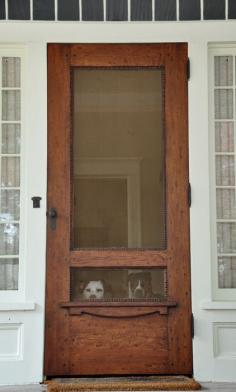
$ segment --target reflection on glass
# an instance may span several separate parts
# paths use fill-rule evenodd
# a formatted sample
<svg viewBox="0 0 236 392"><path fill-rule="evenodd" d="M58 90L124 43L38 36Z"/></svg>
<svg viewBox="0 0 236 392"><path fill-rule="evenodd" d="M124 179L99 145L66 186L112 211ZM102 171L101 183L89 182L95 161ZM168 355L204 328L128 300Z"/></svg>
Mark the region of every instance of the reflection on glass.
<svg viewBox="0 0 236 392"><path fill-rule="evenodd" d="M215 86L231 86L233 83L233 56L215 56Z"/></svg>
<svg viewBox="0 0 236 392"><path fill-rule="evenodd" d="M218 257L218 272L219 288L236 288L236 257Z"/></svg>
<svg viewBox="0 0 236 392"><path fill-rule="evenodd" d="M20 124L3 124L2 127L2 153L5 154L19 154L20 152L20 141L21 143L20 136Z"/></svg>
<svg viewBox="0 0 236 392"><path fill-rule="evenodd" d="M80 226L74 229L75 243L79 243L81 247L85 247L105 248L109 244L115 247L127 247L127 232L128 228L127 223L127 181L123 179L95 178L80 178L74 180L74 188L77 195L78 204L75 205L75 212L80 220ZM96 194L96 205L93 201Z"/></svg>
<svg viewBox="0 0 236 392"><path fill-rule="evenodd" d="M216 156L216 185L219 186L231 186L235 185L235 166L234 157L232 156L227 156L221 155L223 156Z"/></svg>
<svg viewBox="0 0 236 392"><path fill-rule="evenodd" d="M15 224L8 222L4 223L6 224L0 224L0 255L15 255L19 254L19 224Z"/></svg>
<svg viewBox="0 0 236 392"><path fill-rule="evenodd" d="M18 258L0 258L0 290L17 290L18 288L18 276L19 262Z"/></svg>
<svg viewBox="0 0 236 392"><path fill-rule="evenodd" d="M20 87L20 65L21 59L16 57L3 57L2 60L2 85L3 87L18 88Z"/></svg>
<svg viewBox="0 0 236 392"><path fill-rule="evenodd" d="M221 90L216 89L215 92L215 118L218 119L232 119L233 117L233 90L229 89L219 89Z"/></svg>
<svg viewBox="0 0 236 392"><path fill-rule="evenodd" d="M19 187L20 185L20 158L18 157L2 157L1 180L1 186L4 187Z"/></svg>
<svg viewBox="0 0 236 392"><path fill-rule="evenodd" d="M4 222L12 220L15 221L15 220L19 220L20 216L20 191L18 190L1 190L0 207L0 222Z"/></svg>
<svg viewBox="0 0 236 392"><path fill-rule="evenodd" d="M216 122L215 125L215 151L218 152L234 152L234 123L232 122Z"/></svg>
<svg viewBox="0 0 236 392"><path fill-rule="evenodd" d="M236 253L236 223L225 223L227 222L219 223L218 221L217 226L217 245L218 253Z"/></svg>
<svg viewBox="0 0 236 392"><path fill-rule="evenodd" d="M217 219L236 219L236 212L235 193L235 189L216 189L216 199L217 215Z"/></svg>
<svg viewBox="0 0 236 392"><path fill-rule="evenodd" d="M100 300L115 301L130 300L159 301L167 299L167 289L166 268L144 269L84 269L73 267L71 269L71 301L78 301L82 300L89 301Z"/></svg>
<svg viewBox="0 0 236 392"><path fill-rule="evenodd" d="M20 100L21 96L19 91L9 90L11 91L2 91L2 119L5 121L19 121L21 118L20 104L21 104Z"/></svg>
<svg viewBox="0 0 236 392"><path fill-rule="evenodd" d="M164 165L165 155L163 118L164 114L163 89L163 71L159 68L142 69L136 68L98 69L74 68L73 73L73 218L72 238L73 248L153 248L166 249L165 209L165 174Z"/></svg>

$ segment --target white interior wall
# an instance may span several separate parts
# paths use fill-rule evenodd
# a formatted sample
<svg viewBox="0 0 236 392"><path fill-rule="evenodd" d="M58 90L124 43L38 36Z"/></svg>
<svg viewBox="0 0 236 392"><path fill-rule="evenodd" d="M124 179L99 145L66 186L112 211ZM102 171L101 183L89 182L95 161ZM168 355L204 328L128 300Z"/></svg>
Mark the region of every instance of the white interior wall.
<svg viewBox="0 0 236 392"><path fill-rule="evenodd" d="M193 342L194 354L194 374L197 379L203 381L236 381L236 350L235 343L231 344L236 336L236 306L235 302L227 303L212 302L211 272L210 220L208 121L208 42L236 42L236 21L202 22L114 23L108 23L20 22L0 22L0 35L2 44L24 45L27 53L26 64L27 83L26 98L27 115L26 140L26 164L25 173L27 180L26 204L27 218L27 244L25 278L26 289L24 297L15 304L1 302L0 309L6 309L0 312L0 335L2 327L5 332L10 323L23 325L22 346L21 356L10 360L0 356L0 384L28 383L41 381L43 372L43 346L44 316L46 225L45 217L46 211L47 123L47 89L46 56L47 42L92 42L96 43L115 42L138 42L188 42L191 62L191 79L189 83L189 135L190 179L192 186L191 231L192 302L195 319L195 337ZM33 210L31 196L42 196L41 210ZM14 310L28 307L32 310Z"/></svg>

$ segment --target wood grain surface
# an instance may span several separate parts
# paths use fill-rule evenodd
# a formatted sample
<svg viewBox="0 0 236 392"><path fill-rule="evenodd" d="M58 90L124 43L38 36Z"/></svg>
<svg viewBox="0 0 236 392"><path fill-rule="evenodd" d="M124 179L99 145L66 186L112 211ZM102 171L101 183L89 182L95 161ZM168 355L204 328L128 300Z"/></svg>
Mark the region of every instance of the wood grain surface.
<svg viewBox="0 0 236 392"><path fill-rule="evenodd" d="M58 214L56 230L51 230L49 223L47 230L47 264L45 358L45 375L50 376L137 374L192 374L191 307L188 190L188 125L187 78L186 74L187 54L187 44L49 44L48 49L48 209L55 207ZM70 240L72 208L71 159L71 68L76 67L165 67L165 158L166 180L167 232L167 247L166 251L135 249L137 250L72 250ZM130 317L128 313L129 308L117 307L115 317L99 317L104 310L98 305L94 315L71 311L71 307L62 307L61 303L70 303L70 266L85 267L124 267L129 268L166 267L168 279L168 295L178 306L168 308L167 314L147 314L150 308L130 307ZM108 307L105 311L114 316L114 309ZM132 317L136 311L138 317Z"/></svg>

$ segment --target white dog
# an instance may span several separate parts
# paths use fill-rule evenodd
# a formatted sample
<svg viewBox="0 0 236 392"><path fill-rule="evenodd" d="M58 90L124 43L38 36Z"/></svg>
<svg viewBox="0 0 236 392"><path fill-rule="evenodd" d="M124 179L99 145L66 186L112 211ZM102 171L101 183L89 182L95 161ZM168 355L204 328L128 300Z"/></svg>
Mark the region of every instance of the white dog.
<svg viewBox="0 0 236 392"><path fill-rule="evenodd" d="M96 280L98 281L91 281L87 283L83 290L82 295L83 299L87 300L92 299L102 299L104 296L104 285L102 281L100 280Z"/></svg>

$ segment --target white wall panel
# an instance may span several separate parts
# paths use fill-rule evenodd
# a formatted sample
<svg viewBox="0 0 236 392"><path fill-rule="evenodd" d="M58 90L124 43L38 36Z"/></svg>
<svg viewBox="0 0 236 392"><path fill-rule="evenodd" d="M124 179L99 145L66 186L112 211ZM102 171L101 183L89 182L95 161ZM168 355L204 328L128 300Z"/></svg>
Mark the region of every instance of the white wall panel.
<svg viewBox="0 0 236 392"><path fill-rule="evenodd" d="M22 359L22 349L23 329L23 325L21 324L6 324L0 323L0 361L16 361Z"/></svg>
<svg viewBox="0 0 236 392"><path fill-rule="evenodd" d="M219 358L220 359L231 359L236 360L236 323L214 323L213 326L213 337L214 353L215 357Z"/></svg>

